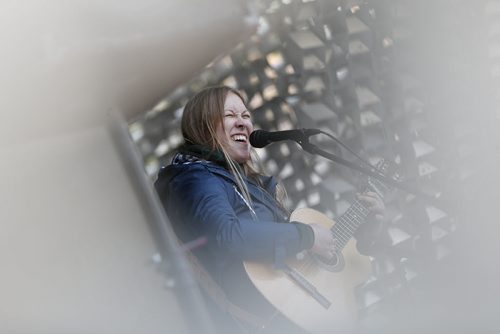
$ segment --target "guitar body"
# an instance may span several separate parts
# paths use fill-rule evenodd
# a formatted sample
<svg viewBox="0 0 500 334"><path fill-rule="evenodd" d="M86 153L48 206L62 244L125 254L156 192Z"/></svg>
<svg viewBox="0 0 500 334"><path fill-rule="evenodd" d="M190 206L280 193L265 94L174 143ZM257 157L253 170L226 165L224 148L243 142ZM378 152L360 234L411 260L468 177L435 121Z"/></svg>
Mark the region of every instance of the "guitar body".
<svg viewBox="0 0 500 334"><path fill-rule="evenodd" d="M331 304L327 307L321 304L296 282L285 273L274 269L272 263L244 262L245 268L250 279L256 287L270 303L289 319L304 329L313 333L329 333L351 329L356 319L357 309L353 291L356 286L367 281L370 275L371 267L369 258L358 253L356 249L355 241L351 238L338 256L338 260L331 263L325 263L310 253L305 251L295 258L287 259L287 265L297 272L316 288L317 292L326 298ZM323 214L315 210L305 208L294 211L289 220L309 224L315 223L331 229L336 223Z"/></svg>

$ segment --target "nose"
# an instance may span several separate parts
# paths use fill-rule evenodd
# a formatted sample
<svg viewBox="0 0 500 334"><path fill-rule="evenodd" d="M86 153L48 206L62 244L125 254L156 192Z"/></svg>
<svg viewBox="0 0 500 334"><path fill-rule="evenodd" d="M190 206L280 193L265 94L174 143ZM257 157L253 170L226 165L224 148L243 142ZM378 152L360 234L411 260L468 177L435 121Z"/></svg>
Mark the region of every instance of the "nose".
<svg viewBox="0 0 500 334"><path fill-rule="evenodd" d="M244 127L245 125L245 121L242 117L241 115L237 115L236 118L235 126L238 127Z"/></svg>

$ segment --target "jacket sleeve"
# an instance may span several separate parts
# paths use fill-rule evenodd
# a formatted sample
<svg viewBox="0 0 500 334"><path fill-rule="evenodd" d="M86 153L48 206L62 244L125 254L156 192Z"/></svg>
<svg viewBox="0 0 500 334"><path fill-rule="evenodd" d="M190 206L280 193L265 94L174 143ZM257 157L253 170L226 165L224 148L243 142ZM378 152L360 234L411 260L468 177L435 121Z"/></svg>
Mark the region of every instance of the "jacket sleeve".
<svg viewBox="0 0 500 334"><path fill-rule="evenodd" d="M295 254L304 249L299 230L294 224L278 223L270 221L255 221L249 218L238 217L231 204L231 198L228 192L233 190L231 185L227 184L220 178L214 175L202 166L195 167L196 171L184 172L174 178L170 183L170 193L173 197L173 203L180 206L177 211L183 216L182 220L192 228L197 229L208 237L210 245L226 255L246 260L268 259L273 260L276 249L284 249L287 255Z"/></svg>

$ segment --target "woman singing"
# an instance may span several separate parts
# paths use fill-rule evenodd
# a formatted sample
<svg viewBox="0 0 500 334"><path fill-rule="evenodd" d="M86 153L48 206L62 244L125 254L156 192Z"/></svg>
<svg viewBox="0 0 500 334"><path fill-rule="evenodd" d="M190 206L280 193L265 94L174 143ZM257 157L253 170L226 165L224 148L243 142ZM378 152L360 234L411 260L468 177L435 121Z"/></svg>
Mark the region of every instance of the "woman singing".
<svg viewBox="0 0 500 334"><path fill-rule="evenodd" d="M277 328L291 332L299 330L279 316L275 316L276 311L255 289L247 276L243 266L243 260L262 261L276 259L277 255L292 256L306 249L325 258L333 257L335 252L335 240L330 230L314 223L310 225L288 221L289 214L282 204L284 191L273 176L266 176L258 172L252 161L249 137L253 130L252 117L240 92L228 87L219 86L207 88L198 93L185 106L181 124L184 142L170 165L161 170L155 185L168 215L179 238L184 242L206 236L206 244L192 252L222 289L228 300L253 314L266 319L273 318L269 324L270 328ZM216 318L222 329L231 332L241 329L242 323L229 313ZM360 197L375 209L380 208L380 201L372 194L368 193ZM211 307L213 314L217 312Z"/></svg>

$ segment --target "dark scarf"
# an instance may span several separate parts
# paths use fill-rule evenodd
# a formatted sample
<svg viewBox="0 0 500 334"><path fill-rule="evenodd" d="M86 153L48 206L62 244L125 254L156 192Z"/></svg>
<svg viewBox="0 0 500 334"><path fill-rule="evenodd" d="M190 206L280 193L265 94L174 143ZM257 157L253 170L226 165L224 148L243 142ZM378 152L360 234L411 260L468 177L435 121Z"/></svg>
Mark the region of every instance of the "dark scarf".
<svg viewBox="0 0 500 334"><path fill-rule="evenodd" d="M185 143L178 149L178 153L174 157L171 164L182 164L188 162L204 161L214 163L220 165L229 171L229 165L222 151L217 149L211 149L206 146L202 145L194 144L189 144ZM235 164L236 167L241 174L245 175L243 166L239 164ZM250 177L250 181L251 180L262 186L262 185L258 177Z"/></svg>
<svg viewBox="0 0 500 334"><path fill-rule="evenodd" d="M191 162L203 160L215 163L227 168L227 162L222 151L218 150L213 150L203 145L183 144L178 150L178 152L175 156L173 162L174 164L187 162Z"/></svg>

